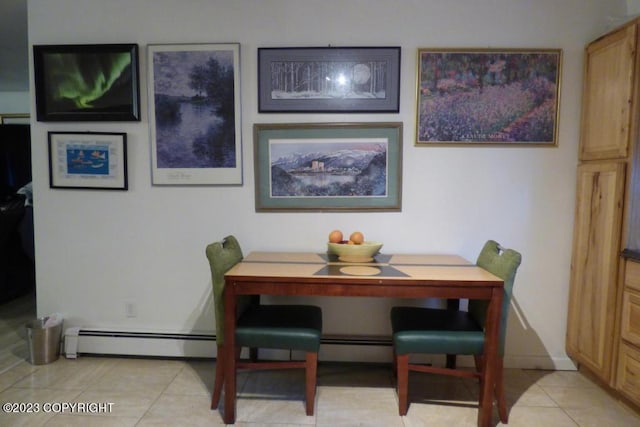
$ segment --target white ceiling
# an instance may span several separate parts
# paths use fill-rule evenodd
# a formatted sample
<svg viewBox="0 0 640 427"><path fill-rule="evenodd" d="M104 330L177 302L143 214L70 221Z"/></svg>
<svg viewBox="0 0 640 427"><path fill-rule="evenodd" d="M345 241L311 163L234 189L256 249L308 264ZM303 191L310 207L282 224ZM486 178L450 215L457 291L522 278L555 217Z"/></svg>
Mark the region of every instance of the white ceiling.
<svg viewBox="0 0 640 427"><path fill-rule="evenodd" d="M28 45L27 18L27 0L0 0L0 92L24 92L29 90L28 60L29 56Z"/></svg>

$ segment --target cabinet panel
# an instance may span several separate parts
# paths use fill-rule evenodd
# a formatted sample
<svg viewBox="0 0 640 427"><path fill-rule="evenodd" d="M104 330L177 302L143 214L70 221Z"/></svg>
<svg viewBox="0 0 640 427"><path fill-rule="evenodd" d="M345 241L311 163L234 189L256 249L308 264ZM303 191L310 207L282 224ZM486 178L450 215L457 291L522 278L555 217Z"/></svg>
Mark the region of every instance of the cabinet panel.
<svg viewBox="0 0 640 427"><path fill-rule="evenodd" d="M631 122L631 113L635 64L636 25L629 25L587 46L584 79L581 130L580 159L585 160L623 158L627 157Z"/></svg>
<svg viewBox="0 0 640 427"><path fill-rule="evenodd" d="M627 261L625 269L625 285L626 287L640 291L640 262L631 261Z"/></svg>
<svg viewBox="0 0 640 427"><path fill-rule="evenodd" d="M611 352L615 317L618 262L620 247L625 166L625 162L595 162L579 165L578 170L578 178L572 265L571 266L571 282L567 338L567 353L607 382L611 379Z"/></svg>
<svg viewBox="0 0 640 427"><path fill-rule="evenodd" d="M640 350L625 344L621 344L619 354L618 369L616 385L616 388L636 403L640 404Z"/></svg>
<svg viewBox="0 0 640 427"><path fill-rule="evenodd" d="M631 343L640 347L640 293L636 293L628 290L625 290L623 297L623 304L621 322L621 337Z"/></svg>

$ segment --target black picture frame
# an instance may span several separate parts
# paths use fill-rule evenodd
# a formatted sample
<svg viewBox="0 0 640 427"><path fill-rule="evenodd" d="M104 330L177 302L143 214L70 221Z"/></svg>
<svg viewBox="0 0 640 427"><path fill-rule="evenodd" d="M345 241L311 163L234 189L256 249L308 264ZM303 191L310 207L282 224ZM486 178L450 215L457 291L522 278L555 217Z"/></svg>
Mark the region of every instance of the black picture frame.
<svg viewBox="0 0 640 427"><path fill-rule="evenodd" d="M81 45L33 45L36 106L36 120L43 121L140 121L139 64L139 49L137 44L85 44Z"/></svg>
<svg viewBox="0 0 640 427"><path fill-rule="evenodd" d="M50 188L71 189L128 190L127 156L127 133L115 132L74 132L48 132L48 148Z"/></svg>
<svg viewBox="0 0 640 427"><path fill-rule="evenodd" d="M300 113L321 112L334 113L399 113L400 87L400 67L401 47L303 47L269 48L258 48L258 86L259 98L258 107L260 113Z"/></svg>

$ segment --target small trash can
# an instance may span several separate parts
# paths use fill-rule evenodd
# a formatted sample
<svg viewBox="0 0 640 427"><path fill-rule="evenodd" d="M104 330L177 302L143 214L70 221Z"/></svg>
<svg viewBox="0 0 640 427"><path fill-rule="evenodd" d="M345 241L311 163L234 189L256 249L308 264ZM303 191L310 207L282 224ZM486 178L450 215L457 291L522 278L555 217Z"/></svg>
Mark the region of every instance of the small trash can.
<svg viewBox="0 0 640 427"><path fill-rule="evenodd" d="M29 350L29 360L31 364L36 365L48 364L58 359L60 354L62 327L62 322L58 322L50 326L44 326L50 317L43 317L31 321L26 325Z"/></svg>

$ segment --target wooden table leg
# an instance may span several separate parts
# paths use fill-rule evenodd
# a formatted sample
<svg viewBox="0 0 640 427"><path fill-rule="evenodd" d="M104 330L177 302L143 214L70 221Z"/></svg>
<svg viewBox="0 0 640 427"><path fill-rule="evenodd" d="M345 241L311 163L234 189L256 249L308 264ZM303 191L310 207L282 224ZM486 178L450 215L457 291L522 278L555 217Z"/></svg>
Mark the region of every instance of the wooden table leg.
<svg viewBox="0 0 640 427"><path fill-rule="evenodd" d="M232 283L225 283L224 300L225 311L224 322L224 331L225 335L224 348L225 352L224 359L224 391L224 408L223 419L226 424L234 424L236 416L236 377L235 336L235 329L236 297Z"/></svg>
<svg viewBox="0 0 640 427"><path fill-rule="evenodd" d="M502 287L493 288L492 296L488 308L485 327L484 363L483 372L483 377L481 380L481 386L478 416L478 427L488 427L491 425L496 374L501 309L504 291Z"/></svg>

